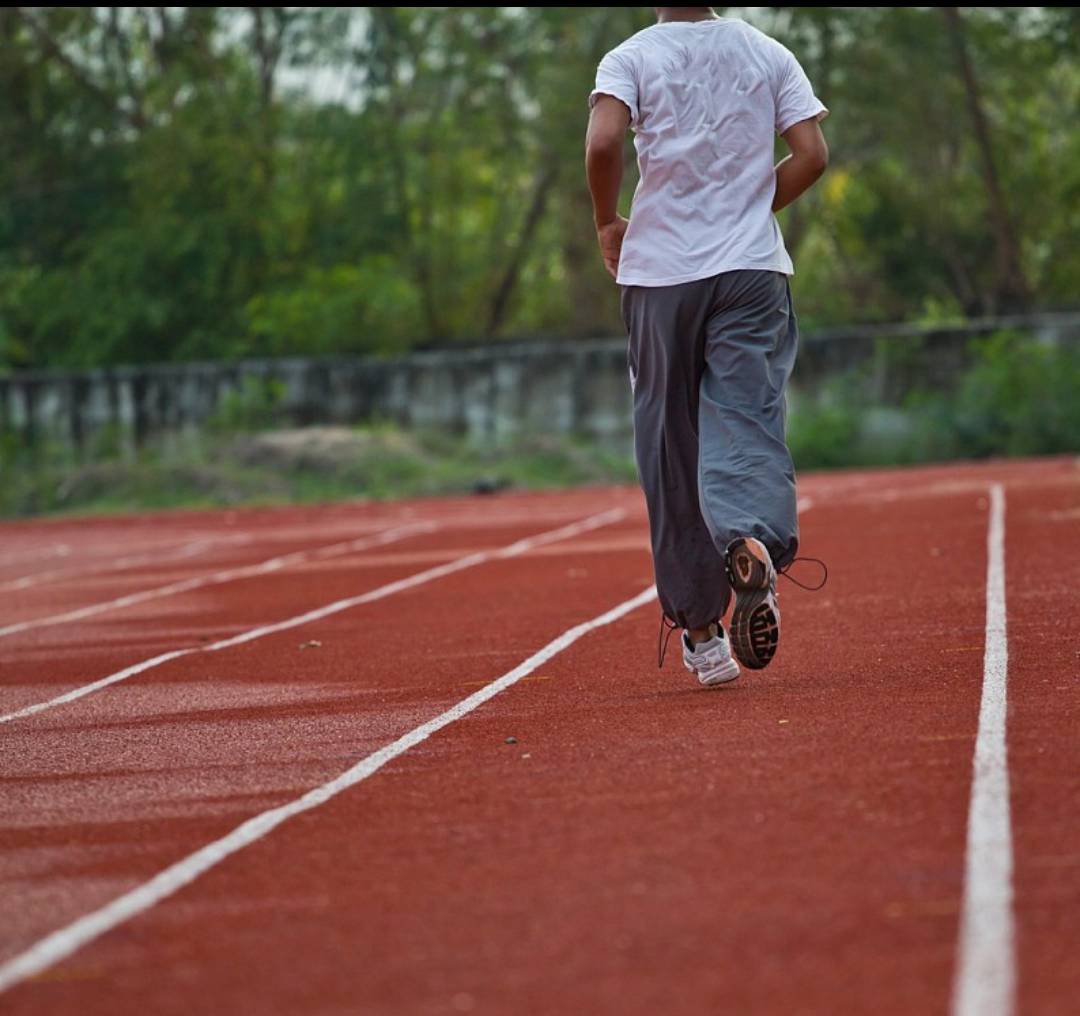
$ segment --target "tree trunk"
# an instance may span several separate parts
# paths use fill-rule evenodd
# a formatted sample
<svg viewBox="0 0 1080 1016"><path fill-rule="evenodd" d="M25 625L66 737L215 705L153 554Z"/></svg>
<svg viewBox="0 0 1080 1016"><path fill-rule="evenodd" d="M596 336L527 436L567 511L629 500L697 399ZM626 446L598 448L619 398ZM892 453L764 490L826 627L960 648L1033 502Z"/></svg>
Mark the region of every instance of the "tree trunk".
<svg viewBox="0 0 1080 1016"><path fill-rule="evenodd" d="M502 325L520 276L521 269L528 255L535 232L543 217L549 196L558 176L559 168L557 160L553 157L549 157L539 175L533 189L533 197L521 228L519 238L497 288L492 303L486 334L488 338L494 337Z"/></svg>
<svg viewBox="0 0 1080 1016"><path fill-rule="evenodd" d="M941 7L948 28L957 64L963 78L969 114L980 156L981 166L995 238L995 253L997 280L996 311L1023 310L1030 302L1030 290L1023 272L1017 235L998 176L992 141L979 86L968 51L963 21L958 7Z"/></svg>

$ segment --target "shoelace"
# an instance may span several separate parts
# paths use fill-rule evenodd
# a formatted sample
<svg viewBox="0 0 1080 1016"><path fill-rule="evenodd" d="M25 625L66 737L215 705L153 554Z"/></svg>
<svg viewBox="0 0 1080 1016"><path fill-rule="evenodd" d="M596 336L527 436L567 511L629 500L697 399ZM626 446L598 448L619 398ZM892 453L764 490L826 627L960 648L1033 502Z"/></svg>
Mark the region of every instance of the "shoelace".
<svg viewBox="0 0 1080 1016"><path fill-rule="evenodd" d="M677 622L673 621L662 611L661 613L660 628L658 636L658 669L662 669L671 635L680 626Z"/></svg>
<svg viewBox="0 0 1080 1016"><path fill-rule="evenodd" d="M826 585L828 578L828 568L823 560L811 557L797 557L790 562L783 570L778 572L779 575L784 577L796 585L805 590L813 592L819 591ZM820 566L822 573L821 581L816 585L807 585L797 579L789 573L791 568L796 564L801 562L810 562L815 563Z"/></svg>
<svg viewBox="0 0 1080 1016"><path fill-rule="evenodd" d="M820 590L826 585L828 578L828 568L823 560L811 557L797 557L790 562L779 574L804 590L815 592ZM658 668L662 670L671 634L681 626L672 620L662 610L660 621L660 628L658 634ZM814 563L820 566L822 574L821 581L816 585L809 585L802 582L790 574L790 569L796 564L805 562Z"/></svg>

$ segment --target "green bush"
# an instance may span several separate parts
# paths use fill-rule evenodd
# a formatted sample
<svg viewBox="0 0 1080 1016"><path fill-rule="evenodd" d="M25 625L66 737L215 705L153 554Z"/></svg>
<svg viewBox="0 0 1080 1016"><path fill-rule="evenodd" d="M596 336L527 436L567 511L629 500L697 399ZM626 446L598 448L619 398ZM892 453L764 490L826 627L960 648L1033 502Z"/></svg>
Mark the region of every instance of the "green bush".
<svg viewBox="0 0 1080 1016"><path fill-rule="evenodd" d="M984 457L992 455L1016 456L1070 452L1080 448L1080 348L1047 344L1015 332L1001 332L973 343L974 363L952 396L912 395L907 405L919 415L919 437L925 457Z"/></svg>
<svg viewBox="0 0 1080 1016"><path fill-rule="evenodd" d="M280 411L286 390L284 383L276 379L248 375L243 378L240 388L227 393L222 399L216 411L207 422L207 429L215 433L226 433L267 429L279 422Z"/></svg>
<svg viewBox="0 0 1080 1016"><path fill-rule="evenodd" d="M808 404L791 416L788 431L788 441L792 456L798 468L804 469L841 467L852 464L852 454L858 440L860 416L858 409L852 405L827 402L822 404Z"/></svg>
<svg viewBox="0 0 1080 1016"><path fill-rule="evenodd" d="M915 387L898 407L889 410L874 403L862 369L832 381L815 401L801 400L791 419L788 435L793 457L800 468L898 464L959 459L1065 453L1080 450L1080 347L1044 343L1027 333L1003 332L971 341L971 364L949 392ZM919 376L918 357L903 349L896 353L879 350L878 362L887 355L887 371L900 371L906 384ZM887 431L880 425L886 416L890 425Z"/></svg>

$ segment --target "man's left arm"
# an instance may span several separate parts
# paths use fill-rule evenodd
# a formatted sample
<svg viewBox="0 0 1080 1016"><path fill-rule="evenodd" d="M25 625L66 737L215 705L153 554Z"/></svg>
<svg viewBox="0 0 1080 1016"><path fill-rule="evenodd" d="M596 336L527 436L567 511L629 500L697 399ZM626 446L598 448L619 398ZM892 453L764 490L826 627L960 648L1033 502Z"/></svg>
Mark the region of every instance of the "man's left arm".
<svg viewBox="0 0 1080 1016"><path fill-rule="evenodd" d="M793 202L823 175L828 165L829 155L828 147L817 119L812 117L794 124L786 130L782 136L791 153L779 162L775 169L776 185L772 207L774 212L779 211Z"/></svg>
<svg viewBox="0 0 1080 1016"><path fill-rule="evenodd" d="M596 99L591 111L586 138L586 172L592 200L597 237L607 270L614 278L617 274L623 238L629 221L618 215L618 203L623 173L623 145L631 120L631 111L623 101L607 94L600 94Z"/></svg>

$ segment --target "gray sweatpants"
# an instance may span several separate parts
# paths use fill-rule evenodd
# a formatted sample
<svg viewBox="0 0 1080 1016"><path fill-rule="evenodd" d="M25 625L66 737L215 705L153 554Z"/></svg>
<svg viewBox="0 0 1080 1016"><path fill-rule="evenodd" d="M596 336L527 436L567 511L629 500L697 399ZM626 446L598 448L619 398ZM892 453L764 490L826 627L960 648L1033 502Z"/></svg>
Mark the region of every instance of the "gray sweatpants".
<svg viewBox="0 0 1080 1016"><path fill-rule="evenodd" d="M648 509L655 574L660 602L667 616L685 628L703 628L725 614L731 593L723 565L723 549L738 535L753 535L766 545L778 570L794 559L798 544L794 467L785 440L785 389L796 358L797 328L787 276L767 270L736 270L695 282L665 287L621 287L622 316L628 332L636 459Z"/></svg>

